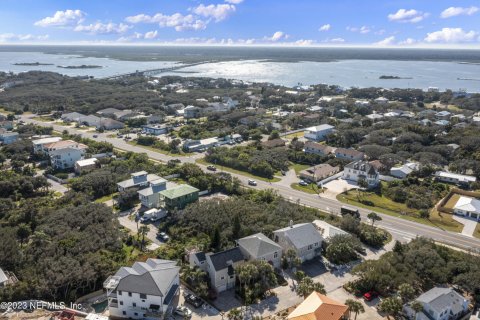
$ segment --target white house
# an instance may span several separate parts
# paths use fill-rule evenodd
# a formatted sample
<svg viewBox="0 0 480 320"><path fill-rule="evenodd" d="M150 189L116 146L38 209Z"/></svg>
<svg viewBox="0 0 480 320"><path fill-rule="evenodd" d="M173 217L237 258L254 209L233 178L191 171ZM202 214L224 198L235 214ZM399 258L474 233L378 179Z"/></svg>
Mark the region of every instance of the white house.
<svg viewBox="0 0 480 320"><path fill-rule="evenodd" d="M321 156L325 156L330 154L334 152L335 148L329 146L325 144L322 144L311 141L307 141L304 145L304 152L308 154L310 153L312 154L316 154Z"/></svg>
<svg viewBox="0 0 480 320"><path fill-rule="evenodd" d="M137 192L142 205L147 208L158 208L160 204L160 192L167 189L167 180L162 178L158 178L149 182L149 187L142 189Z"/></svg>
<svg viewBox="0 0 480 320"><path fill-rule="evenodd" d="M377 98L374 100L377 104L384 105L388 104L389 102L390 101L386 98L384 97L381 97Z"/></svg>
<svg viewBox="0 0 480 320"><path fill-rule="evenodd" d="M98 160L97 158L88 158L90 159L85 159L76 161L74 165L75 171L78 174L80 174L91 171L96 168Z"/></svg>
<svg viewBox="0 0 480 320"><path fill-rule="evenodd" d="M187 119L191 119L200 117L202 109L198 107L190 105L184 109L184 118Z"/></svg>
<svg viewBox="0 0 480 320"><path fill-rule="evenodd" d="M46 151L44 147L45 145L56 142L60 141L63 139L60 137L47 137L45 138L37 139L32 141L34 152L35 153L46 153Z"/></svg>
<svg viewBox="0 0 480 320"><path fill-rule="evenodd" d="M104 287L107 291L108 305L110 317L119 318L156 320L164 318L171 312L174 299L178 294L180 285L179 276L180 267L177 266L175 261L155 259L148 258L146 262L135 262L132 267L121 267L114 276L110 276L104 283Z"/></svg>
<svg viewBox="0 0 480 320"><path fill-rule="evenodd" d="M43 144L43 152L51 156L52 152L55 151L62 149L67 148L77 149L81 151L83 155L88 148L85 144L79 143L75 141L71 140L60 140L60 141L49 143Z"/></svg>
<svg viewBox="0 0 480 320"><path fill-rule="evenodd" d="M334 152L335 153L335 157L341 159L353 161L358 160L363 160L365 156L365 153L358 151L354 149L340 148L336 148Z"/></svg>
<svg viewBox="0 0 480 320"><path fill-rule="evenodd" d="M407 177L411 173L419 168L419 164L417 163L410 162L400 166L396 167L392 167L390 170L390 175L397 178L403 179Z"/></svg>
<svg viewBox="0 0 480 320"><path fill-rule="evenodd" d="M74 168L76 162L82 159L84 155L84 150L79 148L71 147L64 148L49 151L50 161L53 168L59 169L63 169Z"/></svg>
<svg viewBox="0 0 480 320"><path fill-rule="evenodd" d="M220 142L218 138L214 137L213 138L209 138L200 140L186 140L183 144L183 149L186 151L190 152L203 151L211 147L215 147L215 146L219 145Z"/></svg>
<svg viewBox="0 0 480 320"><path fill-rule="evenodd" d="M460 197L457 201L453 209L455 214L472 218L478 220L480 220L480 200L470 197L464 196L460 196Z"/></svg>
<svg viewBox="0 0 480 320"><path fill-rule="evenodd" d="M218 253L210 253L206 255L207 267L207 271L209 274L212 287L218 292L222 292L232 288L235 286L235 267L245 262L245 259L239 247L235 247Z"/></svg>
<svg viewBox="0 0 480 320"><path fill-rule="evenodd" d="M131 178L117 183L117 188L119 192L125 191L126 189L133 188L143 188L148 186L150 182L161 178L161 177L155 174L149 174L145 171L140 171L131 174Z"/></svg>
<svg viewBox="0 0 480 320"><path fill-rule="evenodd" d="M206 255L203 251L197 252L199 251L189 252L188 258L190 267L197 267L206 272L207 272L208 268L208 264L206 259Z"/></svg>
<svg viewBox="0 0 480 320"><path fill-rule="evenodd" d="M350 163L344 167L343 179L351 181L357 182L362 179L366 181L369 189L370 188L377 186L379 182L379 174L373 165L366 161L356 161L351 163Z"/></svg>
<svg viewBox="0 0 480 320"><path fill-rule="evenodd" d="M323 124L321 125L307 128L305 131L304 136L306 139L314 141L322 141L326 139L326 136L334 132L335 127L327 124Z"/></svg>
<svg viewBox="0 0 480 320"><path fill-rule="evenodd" d="M4 287L9 283L9 279L5 272L0 268L0 288Z"/></svg>
<svg viewBox="0 0 480 320"><path fill-rule="evenodd" d="M349 233L324 221L322 220L314 220L313 223L323 238L324 239L326 240L334 236L339 235L348 235Z"/></svg>
<svg viewBox="0 0 480 320"><path fill-rule="evenodd" d="M443 182L456 184L459 185L463 185L467 186L471 184L472 183L476 182L476 177L448 172L444 171L436 171L435 176L436 180Z"/></svg>
<svg viewBox="0 0 480 320"><path fill-rule="evenodd" d="M293 249L302 262L313 259L321 254L323 238L315 226L311 223L302 223L293 225L292 221L288 227L274 231L274 241L278 243L283 249L285 253L288 249Z"/></svg>
<svg viewBox="0 0 480 320"><path fill-rule="evenodd" d="M409 317L409 319L420 320L456 320L460 319L468 313L468 307L469 301L461 295L451 288L446 288L434 287L434 288L422 294L415 300L419 302L423 305L423 311L415 314L415 313L408 303L404 307L404 311Z"/></svg>
<svg viewBox="0 0 480 320"><path fill-rule="evenodd" d="M147 125L143 126L142 130L146 133L148 134L157 135L167 134L171 129L172 127L166 124L155 124L153 125Z"/></svg>
<svg viewBox="0 0 480 320"><path fill-rule="evenodd" d="M269 263L276 268L280 268L281 264L282 251L282 247L266 236L262 233L258 233L253 235L239 239L237 242L238 246L247 260L260 260L265 261Z"/></svg>

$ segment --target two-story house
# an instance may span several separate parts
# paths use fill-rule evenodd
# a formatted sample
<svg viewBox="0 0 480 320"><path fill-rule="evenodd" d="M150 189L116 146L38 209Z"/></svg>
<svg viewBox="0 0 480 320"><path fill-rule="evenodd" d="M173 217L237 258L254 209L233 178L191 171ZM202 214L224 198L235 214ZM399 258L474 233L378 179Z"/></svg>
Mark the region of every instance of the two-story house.
<svg viewBox="0 0 480 320"><path fill-rule="evenodd" d="M148 258L146 262L135 262L132 267L123 267L119 269L115 275L108 278L104 283L104 287L107 291L108 305L110 316L116 318L141 319L153 320L164 319L171 311L173 307L172 303L179 292L179 288L180 284L179 275L180 268L175 261L155 259Z"/></svg>
<svg viewBox="0 0 480 320"><path fill-rule="evenodd" d="M363 160L365 156L366 155L362 152L358 151L354 149L340 148L336 148L334 152L335 153L335 157L339 159L354 161L359 160Z"/></svg>
<svg viewBox="0 0 480 320"><path fill-rule="evenodd" d="M142 205L147 208L158 208L160 204L160 192L167 189L167 180L161 178L157 179L149 182L149 187L142 189L137 192Z"/></svg>
<svg viewBox="0 0 480 320"><path fill-rule="evenodd" d="M289 226L285 228L279 229L273 232L274 234L274 241L282 247L284 252L288 251L289 249L293 249L296 253L297 257L303 262L314 258L321 255L323 238L315 226L311 223L305 223L295 224L291 221Z"/></svg>
<svg viewBox="0 0 480 320"><path fill-rule="evenodd" d="M63 148L55 150L49 151L51 165L53 168L60 169L65 169L74 168L76 162L82 159L84 155L84 149L77 148L71 147L66 147L68 148Z"/></svg>
<svg viewBox="0 0 480 320"><path fill-rule="evenodd" d="M199 197L199 192L200 190L192 186L185 184L183 184L178 186L164 190L159 192L159 196L160 206L168 210L177 209L182 209L189 204L198 201Z"/></svg>
<svg viewBox="0 0 480 320"><path fill-rule="evenodd" d="M207 270L209 274L212 288L213 288L218 292L222 292L232 288L235 286L235 267L245 262L245 259L239 247L235 247L218 253L210 253L206 254Z"/></svg>
<svg viewBox="0 0 480 320"><path fill-rule="evenodd" d="M307 128L305 131L304 136L307 140L318 141L322 141L326 139L326 136L334 132L335 127L327 124L323 124L321 125Z"/></svg>
<svg viewBox="0 0 480 320"><path fill-rule="evenodd" d="M343 179L351 181L358 183L362 179L367 182L368 188L372 188L378 185L380 181L378 172L373 165L366 161L357 161L350 163L344 167L343 175Z"/></svg>
<svg viewBox="0 0 480 320"><path fill-rule="evenodd" d="M45 145L47 145L51 143L60 141L63 139L60 137L47 137L39 139L33 140L32 139L33 149L34 153L47 153L45 147Z"/></svg>
<svg viewBox="0 0 480 320"><path fill-rule="evenodd" d="M0 142L5 145L11 144L18 140L19 136L19 133L17 132L1 132L1 131L5 129L0 129L0 138Z"/></svg>
<svg viewBox="0 0 480 320"><path fill-rule="evenodd" d="M326 156L334 152L335 148L329 146L324 144L320 144L312 141L306 141L304 147L304 152L308 154L314 154L322 156Z"/></svg>
<svg viewBox="0 0 480 320"><path fill-rule="evenodd" d="M140 188L138 189L144 188L148 186L150 182L158 179L161 179L161 177L155 174L149 174L148 172L144 171L140 171L131 174L131 178L117 183L117 188L119 192L122 192L128 189L133 188Z"/></svg>
<svg viewBox="0 0 480 320"><path fill-rule="evenodd" d="M269 263L276 268L280 268L281 264L282 252L283 250L281 246L263 234L262 233L258 233L253 235L239 239L236 241L240 249L244 256L248 260L261 260L265 261Z"/></svg>

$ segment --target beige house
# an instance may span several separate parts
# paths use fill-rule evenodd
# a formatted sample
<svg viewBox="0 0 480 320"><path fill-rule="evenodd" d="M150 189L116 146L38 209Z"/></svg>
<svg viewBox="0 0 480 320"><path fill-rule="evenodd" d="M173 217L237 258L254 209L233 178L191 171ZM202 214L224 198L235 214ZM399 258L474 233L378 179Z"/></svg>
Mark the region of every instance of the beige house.
<svg viewBox="0 0 480 320"><path fill-rule="evenodd" d="M325 164L320 164L301 171L299 174L299 177L304 180L309 181L313 183L317 183L339 172L340 168L336 166L337 167L334 167L328 164L324 163Z"/></svg>

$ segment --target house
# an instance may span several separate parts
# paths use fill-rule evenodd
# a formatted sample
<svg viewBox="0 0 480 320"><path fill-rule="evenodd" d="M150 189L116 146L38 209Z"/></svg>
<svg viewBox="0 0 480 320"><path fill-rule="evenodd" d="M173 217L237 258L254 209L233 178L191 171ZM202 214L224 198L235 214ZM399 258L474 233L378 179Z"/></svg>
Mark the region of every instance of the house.
<svg viewBox="0 0 480 320"><path fill-rule="evenodd" d="M390 101L386 98L384 97L381 97L377 98L374 100L377 104L384 105L388 104L389 102Z"/></svg>
<svg viewBox="0 0 480 320"><path fill-rule="evenodd" d="M472 218L480 221L480 200L470 197L464 196L460 196L460 197L457 201L453 209L453 210L455 214L463 216Z"/></svg>
<svg viewBox="0 0 480 320"><path fill-rule="evenodd" d="M195 251L189 253L188 256L189 264L191 268L197 267L206 272L207 272L207 268L208 266L206 258L206 254L202 251L199 251L201 252L195 250Z"/></svg>
<svg viewBox="0 0 480 320"><path fill-rule="evenodd" d="M97 129L110 130L115 130L124 128L125 125L121 122L113 119L107 118L101 118L99 122L96 126Z"/></svg>
<svg viewBox="0 0 480 320"><path fill-rule="evenodd" d="M285 146L285 140L278 138L279 139L274 139L265 141L261 143L262 146L268 148L272 148L281 147Z"/></svg>
<svg viewBox="0 0 480 320"><path fill-rule="evenodd" d="M140 171L131 174L131 178L117 183L117 188L119 192L122 192L130 188L144 188L148 186L150 182L162 178L155 174L149 174L145 171Z"/></svg>
<svg viewBox="0 0 480 320"><path fill-rule="evenodd" d="M326 136L334 132L335 127L327 124L323 124L321 125L307 128L305 131L304 136L307 140L318 141L322 141L326 139Z"/></svg>
<svg viewBox="0 0 480 320"><path fill-rule="evenodd" d="M168 210L178 209L182 209L189 204L197 201L199 197L199 189L186 184L183 184L176 187L169 189L164 190L159 192L160 200L160 205Z"/></svg>
<svg viewBox="0 0 480 320"><path fill-rule="evenodd" d="M106 117L113 118L119 120L123 120L127 118L133 114L133 111L128 109L122 110L121 110L114 108L105 108L107 109L103 109L96 112L98 114L102 117Z"/></svg>
<svg viewBox="0 0 480 320"><path fill-rule="evenodd" d="M360 160L350 163L344 167L343 175L343 179L351 181L358 183L362 179L366 181L368 185L368 189L377 186L379 183L379 174L375 167L368 162Z"/></svg>
<svg viewBox="0 0 480 320"><path fill-rule="evenodd" d="M321 235L312 223L305 223L295 224L291 221L289 226L285 228L279 229L273 232L274 234L274 241L280 245L285 252L291 248L295 251L297 256L302 262L313 259L321 254L323 239Z"/></svg>
<svg viewBox="0 0 480 320"><path fill-rule="evenodd" d="M367 100L356 100L354 103L355 106L358 107L366 107L370 106L370 102Z"/></svg>
<svg viewBox="0 0 480 320"><path fill-rule="evenodd" d="M11 144L18 140L19 136L19 133L17 132L3 132L5 133L0 133L0 142L5 145Z"/></svg>
<svg viewBox="0 0 480 320"><path fill-rule="evenodd" d="M435 179L442 182L451 183L458 185L465 186L471 186L469 185L475 182L476 182L476 177L448 172L444 171L437 171L435 174Z"/></svg>
<svg viewBox="0 0 480 320"><path fill-rule="evenodd" d="M311 112L318 112L323 110L324 108L320 106L314 105L316 106L311 106L306 108L306 110L310 111Z"/></svg>
<svg viewBox="0 0 480 320"><path fill-rule="evenodd" d="M375 120L379 120L383 118L384 116L381 114L375 113L371 113L373 114L366 115L367 118L375 121Z"/></svg>
<svg viewBox="0 0 480 320"><path fill-rule="evenodd" d="M242 238L236 241L244 257L248 260L257 260L266 261L271 264L275 268L280 268L281 264L282 252L282 247L266 236L260 232L256 234Z"/></svg>
<svg viewBox="0 0 480 320"><path fill-rule="evenodd" d="M159 208L160 204L160 197L159 193L167 188L167 180L162 178L158 178L158 179L150 181L148 187L137 191L140 200L142 205L147 208Z"/></svg>
<svg viewBox="0 0 480 320"><path fill-rule="evenodd" d="M13 130L13 122L8 120L2 120L4 121L0 121L0 128L2 128L8 130Z"/></svg>
<svg viewBox="0 0 480 320"><path fill-rule="evenodd" d="M121 267L114 276L110 276L103 284L107 294L109 314L112 318L138 319L156 320L164 318L172 311L173 307L172 303L178 295L180 286L179 273L180 269L175 261L148 258L145 262L135 262L132 267Z"/></svg>
<svg viewBox="0 0 480 320"><path fill-rule="evenodd" d="M85 159L76 161L74 165L75 172L79 175L94 170L97 166L98 159L96 158L88 158L90 159Z"/></svg>
<svg viewBox="0 0 480 320"><path fill-rule="evenodd" d="M349 233L324 221L322 220L314 220L313 223L322 236L322 238L326 240L334 236L339 235L348 235Z"/></svg>
<svg viewBox="0 0 480 320"><path fill-rule="evenodd" d="M231 289L235 286L235 268L240 264L244 263L245 259L239 247L234 248L216 253L210 253L206 255L207 266L207 270L209 274L212 288L214 288L219 293Z"/></svg>
<svg viewBox="0 0 480 320"><path fill-rule="evenodd" d="M45 146L46 145L63 140L62 139L61 137L46 137L40 139L32 140L33 148L34 153L47 153L47 149L46 151Z"/></svg>
<svg viewBox="0 0 480 320"><path fill-rule="evenodd" d="M98 117L93 115L87 115L87 116L80 117L78 121L75 121L80 125L84 125L86 126L100 128L101 118Z"/></svg>
<svg viewBox="0 0 480 320"><path fill-rule="evenodd" d="M214 138L210 138L199 140L189 140L191 139L186 140L183 144L183 149L188 152L200 152L208 149L208 148L217 146L219 143L219 139L215 137Z"/></svg>
<svg viewBox="0 0 480 320"><path fill-rule="evenodd" d="M365 153L358 151L354 149L340 148L336 148L334 152L335 153L335 157L341 159L353 161L359 160L363 160L365 156Z"/></svg>
<svg viewBox="0 0 480 320"><path fill-rule="evenodd" d="M62 114L60 118L65 122L80 122L80 119L86 116L82 114L77 112L72 112L70 113L66 113Z"/></svg>
<svg viewBox="0 0 480 320"><path fill-rule="evenodd" d="M158 135L167 134L172 128L170 125L166 124L158 124L154 125L146 125L142 127L143 131L147 134Z"/></svg>
<svg viewBox="0 0 480 320"><path fill-rule="evenodd" d="M300 171L299 176L301 179L312 182L313 183L317 183L339 172L340 168L336 166L334 167L326 163L324 163L309 168L304 170Z"/></svg>
<svg viewBox="0 0 480 320"><path fill-rule="evenodd" d="M468 312L469 301L461 295L451 288L435 287L421 295L415 300L421 303L423 307L423 311L417 313L411 308L409 304L404 305L404 311L410 319L419 320L458 320L465 316Z"/></svg>
<svg viewBox="0 0 480 320"><path fill-rule="evenodd" d="M393 167L390 170L390 175L397 178L402 179L406 178L406 177L414 171L415 171L419 169L419 164L417 163L410 162L401 166Z"/></svg>
<svg viewBox="0 0 480 320"><path fill-rule="evenodd" d="M450 122L447 120L438 120L434 122L433 123L440 126L445 126L449 125Z"/></svg>
<svg viewBox="0 0 480 320"><path fill-rule="evenodd" d="M82 159L84 155L84 150L79 148L73 147L65 147L67 148L62 148L49 151L50 160L52 168L61 169L65 169L74 168L76 162Z"/></svg>
<svg viewBox="0 0 480 320"><path fill-rule="evenodd" d="M5 272L0 268L0 288L4 287L9 283L9 279Z"/></svg>
<svg viewBox="0 0 480 320"><path fill-rule="evenodd" d="M444 111L437 112L435 115L435 117L439 120L446 120L450 119L451 115L451 112L447 111L444 110Z"/></svg>
<svg viewBox="0 0 480 320"><path fill-rule="evenodd" d="M348 307L345 305L317 292L314 291L299 305L288 315L287 319L292 320L344 320L348 319Z"/></svg>
<svg viewBox="0 0 480 320"><path fill-rule="evenodd" d="M304 152L308 154L310 153L312 154L316 154L322 156L326 156L334 152L335 148L329 146L324 144L320 144L315 142L310 141L306 141L304 145Z"/></svg>
<svg viewBox="0 0 480 320"><path fill-rule="evenodd" d="M420 124L424 126L428 126L432 124L432 121L428 119L423 119L419 121Z"/></svg>
<svg viewBox="0 0 480 320"><path fill-rule="evenodd" d="M184 118L187 119L191 119L198 118L202 115L201 114L202 109L198 107L190 105L184 108Z"/></svg>
<svg viewBox="0 0 480 320"><path fill-rule="evenodd" d="M51 156L51 153L58 150L68 148L75 149L79 149L77 150L81 151L82 157L85 153L85 151L89 148L85 144L79 143L75 141L71 140L60 140L58 141L44 144L43 147L43 152ZM73 168L73 163L72 166Z"/></svg>

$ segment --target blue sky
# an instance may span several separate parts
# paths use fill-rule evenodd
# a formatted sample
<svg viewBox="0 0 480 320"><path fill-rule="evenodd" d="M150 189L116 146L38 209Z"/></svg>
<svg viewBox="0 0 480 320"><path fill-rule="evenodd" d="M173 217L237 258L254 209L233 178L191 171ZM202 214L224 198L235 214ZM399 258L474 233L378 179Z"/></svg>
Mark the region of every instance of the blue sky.
<svg viewBox="0 0 480 320"><path fill-rule="evenodd" d="M143 43L154 44L177 43L187 44L292 45L351 45L376 46L480 46L480 0L361 0L201 0L63 0L1 0L0 21L0 43Z"/></svg>

